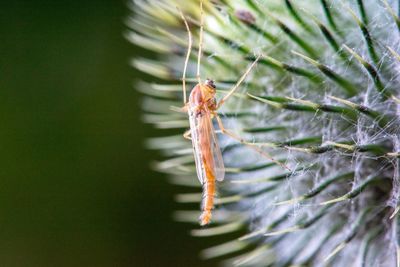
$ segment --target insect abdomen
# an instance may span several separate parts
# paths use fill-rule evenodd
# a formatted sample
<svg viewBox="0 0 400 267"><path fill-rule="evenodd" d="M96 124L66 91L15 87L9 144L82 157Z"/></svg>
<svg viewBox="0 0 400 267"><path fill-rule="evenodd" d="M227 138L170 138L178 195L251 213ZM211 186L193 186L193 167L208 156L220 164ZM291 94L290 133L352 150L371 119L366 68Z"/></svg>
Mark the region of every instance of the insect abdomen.
<svg viewBox="0 0 400 267"><path fill-rule="evenodd" d="M212 169L208 164L204 164L204 166L206 174L206 179L203 185L202 211L202 213L200 217L200 224L202 225L206 225L210 223L212 214L211 212L214 206L214 200L216 192L215 183L215 176Z"/></svg>

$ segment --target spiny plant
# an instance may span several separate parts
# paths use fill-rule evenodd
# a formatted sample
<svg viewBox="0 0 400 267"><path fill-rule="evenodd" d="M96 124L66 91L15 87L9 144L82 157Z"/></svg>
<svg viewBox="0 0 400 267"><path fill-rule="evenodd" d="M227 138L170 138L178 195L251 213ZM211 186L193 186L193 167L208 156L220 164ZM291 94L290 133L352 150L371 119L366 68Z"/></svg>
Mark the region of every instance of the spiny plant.
<svg viewBox="0 0 400 267"><path fill-rule="evenodd" d="M203 258L221 257L221 262L229 266L399 266L400 236L399 206L400 106L399 93L400 49L399 45L400 13L399 1L377 0L307 0L303 1L283 0L217 0L204 2L204 49L201 67L202 76L216 80L218 98L223 97L258 54L262 56L239 90L219 112L227 127L257 148L263 149L292 170L288 171L229 137L218 135L226 167L226 180L220 183L213 224L209 227L194 229L191 235L198 236L228 235L231 239L224 243L200 252ZM189 126L187 115L174 111L174 107L182 107L182 89L181 80L188 41L185 25L176 6L182 11L188 21L194 40L187 73L192 87L196 84L195 71L199 39L200 13L198 1L158 0L138 0L133 5L135 15L126 22L130 29L126 37L135 44L155 53L153 58L137 58L132 62L136 68L149 75L149 79L135 85L143 94L144 120L155 125L165 136L149 140L149 147L164 151L166 160L156 164L157 169L169 174L173 183L187 188L175 199L187 208L174 214L177 220L198 224L201 186L197 180L191 143L181 135Z"/></svg>

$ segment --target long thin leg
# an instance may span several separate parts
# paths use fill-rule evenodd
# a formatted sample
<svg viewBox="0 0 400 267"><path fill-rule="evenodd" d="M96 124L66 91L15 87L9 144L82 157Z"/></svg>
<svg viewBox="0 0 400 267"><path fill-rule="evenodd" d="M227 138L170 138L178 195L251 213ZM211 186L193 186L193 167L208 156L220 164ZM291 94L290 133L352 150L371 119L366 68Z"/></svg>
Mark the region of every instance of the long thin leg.
<svg viewBox="0 0 400 267"><path fill-rule="evenodd" d="M182 77L183 95L183 99L185 105L187 101L186 92L186 77L187 67L188 63L192 48L192 35L187 21L182 11L177 7L178 10L185 25L188 35L188 48L185 60L183 73Z"/></svg>
<svg viewBox="0 0 400 267"><path fill-rule="evenodd" d="M289 167L273 158L272 156L255 145L251 143L246 142L245 140L225 129L225 128L221 119L218 114L215 113L214 115L217 120L218 125L222 133L227 135L232 138L238 141L242 144L245 145L259 153L261 155L282 167L283 168L289 170L287 171L292 171Z"/></svg>
<svg viewBox="0 0 400 267"><path fill-rule="evenodd" d="M246 71L228 93L228 94L223 97L219 102L217 105L217 109L219 109L228 98L238 89L241 84L245 79L251 71L258 61L262 56L261 53L255 60L248 68Z"/></svg>
<svg viewBox="0 0 400 267"><path fill-rule="evenodd" d="M200 71L201 59L202 53L203 39L203 35L204 21L203 0L200 0L200 25L199 44L198 54L197 65L197 74L196 76L199 84L201 85Z"/></svg>

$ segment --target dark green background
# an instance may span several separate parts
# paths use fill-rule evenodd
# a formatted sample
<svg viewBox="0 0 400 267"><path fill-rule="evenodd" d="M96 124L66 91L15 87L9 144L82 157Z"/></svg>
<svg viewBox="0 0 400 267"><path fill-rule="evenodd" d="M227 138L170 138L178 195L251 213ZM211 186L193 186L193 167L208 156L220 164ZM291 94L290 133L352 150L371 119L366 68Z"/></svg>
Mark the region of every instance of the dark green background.
<svg viewBox="0 0 400 267"><path fill-rule="evenodd" d="M149 169L150 162L159 156L144 148L144 138L158 134L149 126L140 122L140 96L131 85L139 74L129 66L129 59L143 52L123 39L123 33L126 29L123 20L130 14L125 1L14 1L1 1L0 8L0 266L72 266L76 267L125 266L211 266L210 262L200 262L197 257L198 251L205 246L204 241L187 236L188 226L172 222L171 214L175 206L173 199L174 187L168 184L165 177Z"/></svg>

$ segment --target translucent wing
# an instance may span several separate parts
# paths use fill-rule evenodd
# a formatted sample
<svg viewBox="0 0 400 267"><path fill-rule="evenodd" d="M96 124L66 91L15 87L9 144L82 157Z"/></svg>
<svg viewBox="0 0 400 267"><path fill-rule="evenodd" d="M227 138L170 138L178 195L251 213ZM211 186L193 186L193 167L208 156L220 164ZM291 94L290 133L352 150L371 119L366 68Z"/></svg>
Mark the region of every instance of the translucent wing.
<svg viewBox="0 0 400 267"><path fill-rule="evenodd" d="M200 144L200 134L198 129L199 125L199 118L195 118L197 117L194 111L189 108L188 112L189 116L190 128L193 151L195 161L197 176L201 184L204 184L205 180L206 180L203 163Z"/></svg>
<svg viewBox="0 0 400 267"><path fill-rule="evenodd" d="M188 114L189 112L190 127L195 161L197 174L199 181L203 184L207 179L216 179L221 182L224 178L224 168L223 161L220 149L218 145L217 140L212 123L210 113L206 111L199 113L194 109L189 109Z"/></svg>
<svg viewBox="0 0 400 267"><path fill-rule="evenodd" d="M215 130L210 120L211 129L210 134L211 132L211 147L214 158L214 168L216 176L217 181L223 181L224 179L225 173L225 169L222 155L221 150L218 144L218 140L216 134L215 135Z"/></svg>

